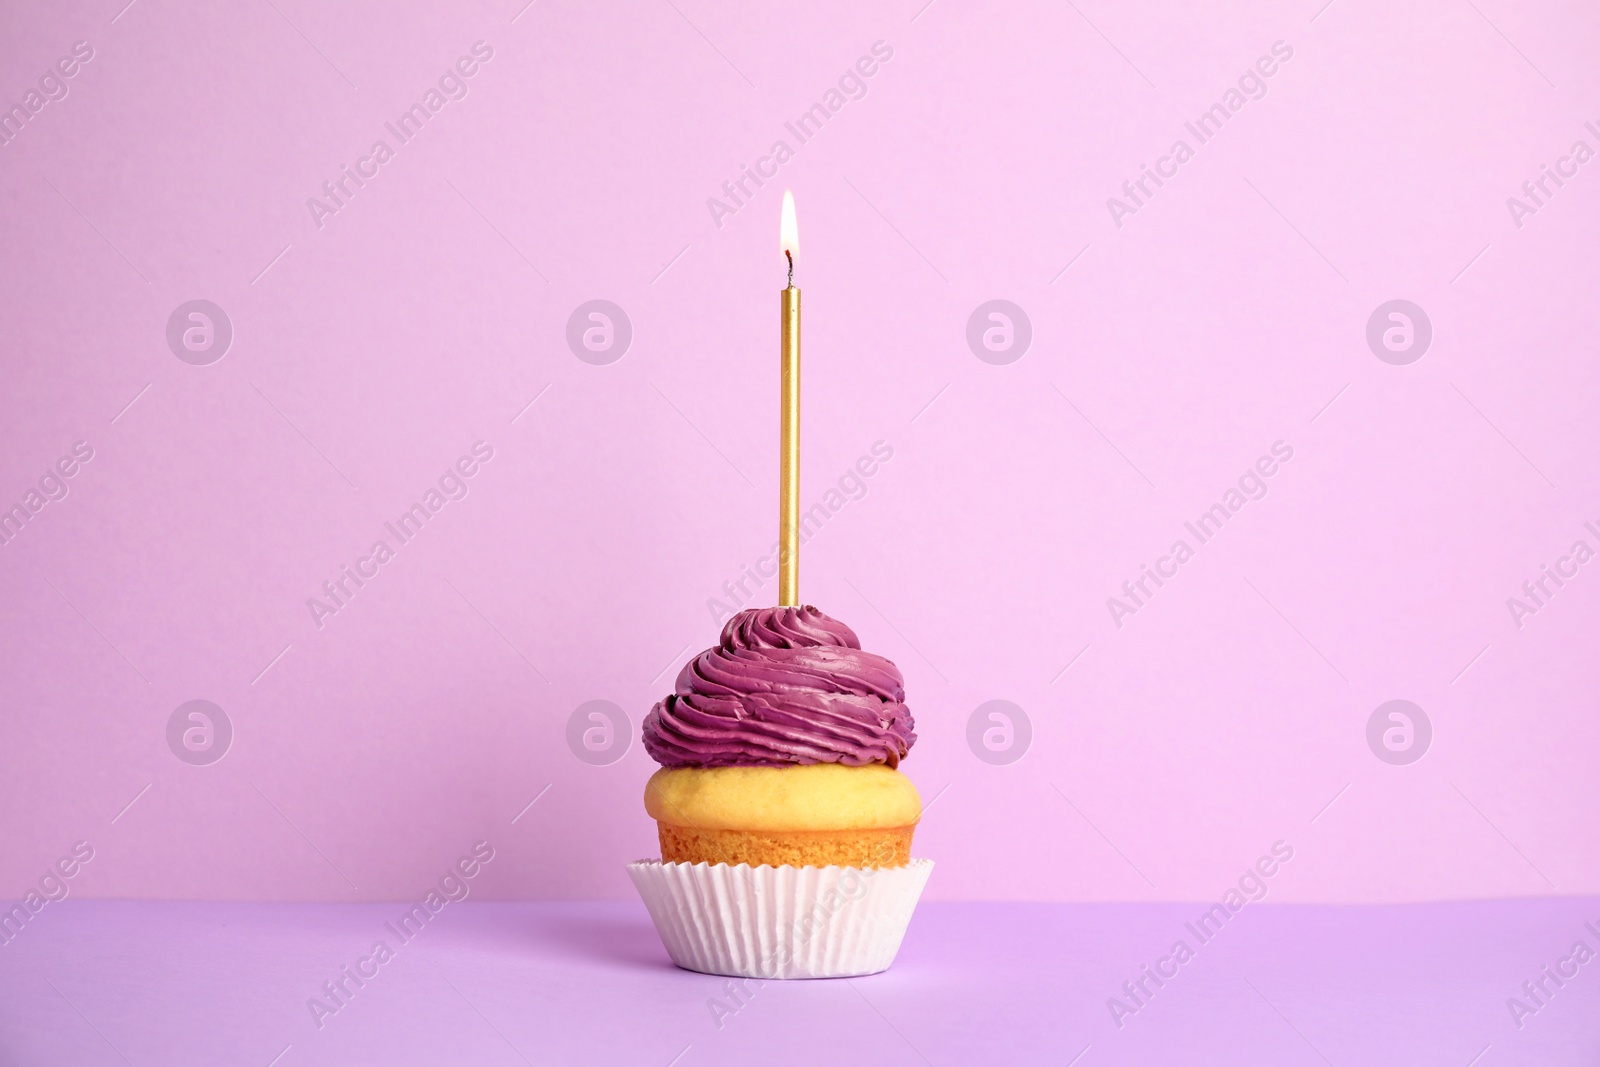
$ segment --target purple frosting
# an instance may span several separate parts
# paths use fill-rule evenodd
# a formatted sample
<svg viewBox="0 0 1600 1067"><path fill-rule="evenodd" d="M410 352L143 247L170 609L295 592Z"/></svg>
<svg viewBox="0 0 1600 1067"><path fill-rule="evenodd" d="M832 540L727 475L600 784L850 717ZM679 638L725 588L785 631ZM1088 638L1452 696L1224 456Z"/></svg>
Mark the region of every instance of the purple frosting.
<svg viewBox="0 0 1600 1067"><path fill-rule="evenodd" d="M915 741L913 717L904 703L903 675L890 660L862 651L855 632L811 606L749 609L726 622L718 646L705 650L686 664L676 679L674 693L656 704L642 723L643 743L649 756L665 767L774 766L836 762L854 767L879 762L895 768Z"/></svg>

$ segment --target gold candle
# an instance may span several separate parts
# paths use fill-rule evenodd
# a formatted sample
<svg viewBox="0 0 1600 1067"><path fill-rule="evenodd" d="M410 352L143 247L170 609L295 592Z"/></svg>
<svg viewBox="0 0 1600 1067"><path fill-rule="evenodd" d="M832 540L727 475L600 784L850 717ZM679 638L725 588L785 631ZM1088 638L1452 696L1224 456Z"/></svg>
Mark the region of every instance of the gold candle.
<svg viewBox="0 0 1600 1067"><path fill-rule="evenodd" d="M788 286L780 292L780 349L781 371L779 551L779 605L798 606L798 562L800 523L800 363L801 291L793 284L793 261L799 247L793 195L786 190L783 199L780 228L780 245L788 263Z"/></svg>

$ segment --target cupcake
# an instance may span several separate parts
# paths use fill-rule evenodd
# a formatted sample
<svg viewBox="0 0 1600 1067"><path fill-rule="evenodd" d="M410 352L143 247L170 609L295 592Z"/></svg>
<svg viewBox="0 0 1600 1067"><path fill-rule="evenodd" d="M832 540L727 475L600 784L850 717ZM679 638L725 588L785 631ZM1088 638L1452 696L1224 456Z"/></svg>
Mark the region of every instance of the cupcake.
<svg viewBox="0 0 1600 1067"><path fill-rule="evenodd" d="M758 977L804 977L872 973L892 961L932 863L911 859L912 838L922 810L917 789L898 768L917 738L899 670L886 658L863 651L850 628L810 606L749 609L727 621L718 645L697 655L680 671L673 693L655 705L642 724L644 749L662 766L645 785L645 810L657 822L662 858L629 868L676 963L691 969Z"/></svg>

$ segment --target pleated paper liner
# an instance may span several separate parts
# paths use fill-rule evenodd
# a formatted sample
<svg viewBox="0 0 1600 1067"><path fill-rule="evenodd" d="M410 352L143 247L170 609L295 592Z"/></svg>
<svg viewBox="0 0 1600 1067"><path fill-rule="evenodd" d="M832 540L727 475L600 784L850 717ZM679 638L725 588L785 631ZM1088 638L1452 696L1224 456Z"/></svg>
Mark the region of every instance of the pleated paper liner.
<svg viewBox="0 0 1600 1067"><path fill-rule="evenodd" d="M912 859L906 867L886 868L762 866L674 863L649 860L629 864L628 870L675 965L708 974L767 979L850 977L886 971L898 952L913 911L934 865L930 860Z"/></svg>

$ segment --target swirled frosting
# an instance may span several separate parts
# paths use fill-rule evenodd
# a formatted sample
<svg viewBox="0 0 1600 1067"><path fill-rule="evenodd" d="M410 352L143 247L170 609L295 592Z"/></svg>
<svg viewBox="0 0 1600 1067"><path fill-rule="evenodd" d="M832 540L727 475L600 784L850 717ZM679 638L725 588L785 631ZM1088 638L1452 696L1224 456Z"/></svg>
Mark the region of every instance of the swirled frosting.
<svg viewBox="0 0 1600 1067"><path fill-rule="evenodd" d="M879 762L895 768L916 740L912 715L904 703L903 675L889 659L862 651L853 630L811 606L748 609L727 620L718 645L693 657L678 674L673 693L657 703L643 721L643 743L648 754L665 767L773 766L835 762L853 767Z"/></svg>

